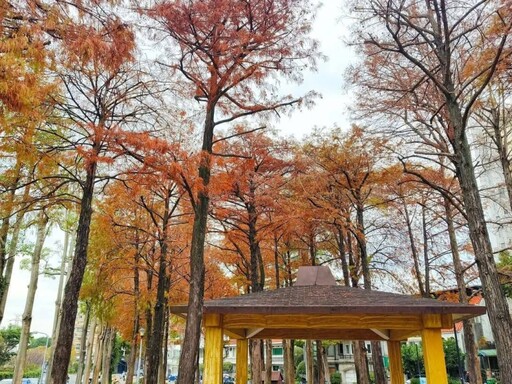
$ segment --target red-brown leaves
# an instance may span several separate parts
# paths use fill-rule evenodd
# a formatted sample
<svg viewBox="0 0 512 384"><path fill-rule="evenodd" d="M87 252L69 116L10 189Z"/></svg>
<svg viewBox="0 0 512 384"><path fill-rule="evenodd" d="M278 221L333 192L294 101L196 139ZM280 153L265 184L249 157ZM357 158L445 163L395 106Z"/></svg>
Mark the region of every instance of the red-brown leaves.
<svg viewBox="0 0 512 384"><path fill-rule="evenodd" d="M130 27L117 18L111 18L99 27L86 24L70 25L67 30L65 35L66 47L68 50L69 58L73 64L81 66L89 63L96 67L104 68L110 71L115 71L128 61L133 60L133 51L135 46L134 35Z"/></svg>
<svg viewBox="0 0 512 384"><path fill-rule="evenodd" d="M308 0L294 1L287 0L271 1L263 0L244 2L233 0L210 0L208 1L182 1L164 2L148 11L149 16L160 22L168 34L179 46L179 60L171 65L182 73L193 83L190 88L191 96L219 105L226 112L240 111L255 112L264 110L276 101L258 94L253 86L268 87L267 78L278 74L297 80L301 79L300 70L309 66L314 67L317 55L317 43L308 37L313 8Z"/></svg>
<svg viewBox="0 0 512 384"><path fill-rule="evenodd" d="M53 85L47 81L45 71L50 62L47 51L44 45L44 37L40 25L29 22L30 13L20 6L16 7L7 2L3 2L0 6L0 97L3 111L2 118L6 115L5 110L31 115L32 120L36 120L40 105L47 101L48 95L53 89Z"/></svg>

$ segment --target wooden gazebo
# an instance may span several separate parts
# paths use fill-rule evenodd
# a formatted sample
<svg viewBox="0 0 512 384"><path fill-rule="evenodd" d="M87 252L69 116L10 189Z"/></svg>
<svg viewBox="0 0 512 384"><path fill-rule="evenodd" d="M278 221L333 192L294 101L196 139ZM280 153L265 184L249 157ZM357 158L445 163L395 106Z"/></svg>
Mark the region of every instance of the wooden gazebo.
<svg viewBox="0 0 512 384"><path fill-rule="evenodd" d="M237 340L236 363L236 384L247 384L248 372L248 340L252 338L267 339L381 340L387 342L392 384L405 384L401 358L400 342L412 336L421 335L427 381L433 384L447 384L441 329L451 328L456 321L484 314L485 307L461 304L390 293L338 286L328 267L302 267L299 271L297 283L291 287L204 302L203 319L205 343L203 384L222 384L223 334ZM177 314L186 313L186 305L171 306L171 312Z"/></svg>

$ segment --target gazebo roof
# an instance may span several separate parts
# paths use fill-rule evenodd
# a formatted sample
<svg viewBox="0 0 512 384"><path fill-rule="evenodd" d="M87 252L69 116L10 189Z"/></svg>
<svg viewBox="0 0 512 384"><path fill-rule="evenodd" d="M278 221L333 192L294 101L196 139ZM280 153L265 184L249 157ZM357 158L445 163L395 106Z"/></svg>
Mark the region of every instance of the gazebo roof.
<svg viewBox="0 0 512 384"><path fill-rule="evenodd" d="M295 337L308 338L341 338L347 336L351 339L372 339L368 337L377 335L376 339L389 339L391 330L401 330L400 337L405 338L420 331L424 328L425 318L436 316L440 319L442 327L449 328L455 321L484 314L486 310L483 306L468 305L406 295L333 285L335 281L327 267L308 267L300 270L297 284L290 287L213 300L205 301L203 309L204 314L214 314L223 316L224 329L229 332L242 337L276 337L291 338ZM171 312L177 314L186 313L187 305L171 305Z"/></svg>
<svg viewBox="0 0 512 384"><path fill-rule="evenodd" d="M314 285L312 286L293 286L270 291L265 291L238 296L206 301L204 305L204 313L233 314L386 314L452 314L458 318L485 314L485 307L428 299L414 296L339 286L328 286ZM186 313L186 306L171 306L171 312L178 313Z"/></svg>

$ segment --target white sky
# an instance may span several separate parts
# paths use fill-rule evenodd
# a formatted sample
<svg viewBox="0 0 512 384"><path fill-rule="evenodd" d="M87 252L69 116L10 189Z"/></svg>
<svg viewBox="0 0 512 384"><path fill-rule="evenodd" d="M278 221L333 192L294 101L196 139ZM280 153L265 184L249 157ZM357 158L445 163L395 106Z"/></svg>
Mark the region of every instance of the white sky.
<svg viewBox="0 0 512 384"><path fill-rule="evenodd" d="M55 308L55 304L58 287L58 279L47 277L40 275L32 315L32 319L31 332L43 332L51 336ZM15 323L20 324L26 300L30 275L30 271L20 269L20 259L17 259L15 264L4 317L1 327L5 327L10 324ZM50 249L50 256L51 264L54 268L60 266L62 251L64 240L64 234L58 230L54 230L45 243L45 248ZM39 334L34 337L45 337Z"/></svg>
<svg viewBox="0 0 512 384"><path fill-rule="evenodd" d="M341 6L341 2L329 0L324 2L318 13L314 26L313 35L321 44L321 52L328 57L327 61L318 63L318 71L314 73L307 73L302 84L289 88L294 96L300 96L311 90L321 93L322 98L317 100L313 109L294 112L290 117L284 116L274 126L285 135L292 135L299 139L311 132L314 127L325 127L329 128L334 126L347 127L349 123L347 107L350 102L350 94L344 91L342 78L344 70L354 61L354 55L349 48L343 44L342 39L347 32L346 24L348 18L342 18L344 11Z"/></svg>
<svg viewBox="0 0 512 384"><path fill-rule="evenodd" d="M340 21L343 14L340 2L328 0L320 9L314 27L314 36L321 42L321 50L329 59L325 62L319 62L317 73L306 73L304 83L299 86L292 86L288 91L297 96L304 94L310 90L314 90L322 94L322 98L317 101L315 107L309 110L297 111L290 117L283 116L274 126L284 135L293 135L298 139L311 132L313 127L349 126L346 108L351 98L342 90L342 75L354 56L348 48L344 47L341 38L346 29ZM40 276L33 312L31 330L51 334L58 283L58 280ZM21 270L17 259L9 293L4 320L1 326L4 327L13 322L20 321L23 312L29 279L29 272ZM63 234L56 230L44 245L52 249L52 266L58 266L60 262L63 239Z"/></svg>

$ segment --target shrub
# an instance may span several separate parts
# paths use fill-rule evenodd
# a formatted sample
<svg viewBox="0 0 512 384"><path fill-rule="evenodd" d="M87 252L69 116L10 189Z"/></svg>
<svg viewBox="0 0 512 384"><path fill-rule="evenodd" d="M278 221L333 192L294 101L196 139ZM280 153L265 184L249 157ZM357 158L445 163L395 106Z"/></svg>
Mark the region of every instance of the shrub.
<svg viewBox="0 0 512 384"><path fill-rule="evenodd" d="M341 384L341 373L337 372L335 372L331 374L331 384Z"/></svg>
<svg viewBox="0 0 512 384"><path fill-rule="evenodd" d="M8 379L13 377L13 370L3 370L1 371L0 372L0 380L3 379Z"/></svg>
<svg viewBox="0 0 512 384"><path fill-rule="evenodd" d="M39 377L41 373L41 368L39 367L37 368L25 369L24 373L24 377Z"/></svg>
<svg viewBox="0 0 512 384"><path fill-rule="evenodd" d="M25 369L23 377L31 377L35 378L36 377L40 377L41 370L40 367L38 368L33 368ZM9 379L13 378L13 373L15 372L11 369L6 369L4 370L0 370L0 380L5 379Z"/></svg>

